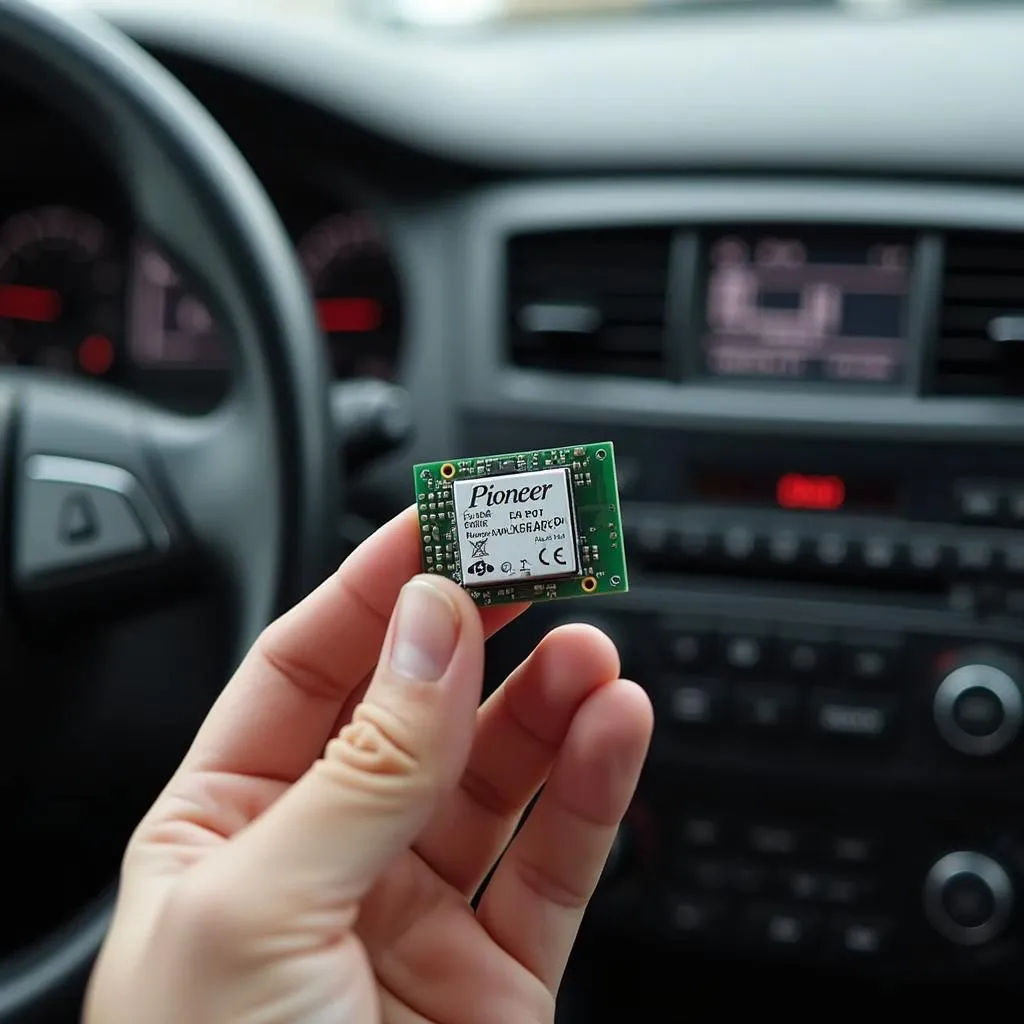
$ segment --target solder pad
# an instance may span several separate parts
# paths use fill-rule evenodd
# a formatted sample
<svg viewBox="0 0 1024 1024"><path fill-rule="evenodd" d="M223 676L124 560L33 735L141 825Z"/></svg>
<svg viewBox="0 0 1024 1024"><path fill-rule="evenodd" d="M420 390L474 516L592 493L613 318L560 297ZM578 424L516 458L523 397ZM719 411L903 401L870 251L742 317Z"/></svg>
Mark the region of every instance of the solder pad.
<svg viewBox="0 0 1024 1024"><path fill-rule="evenodd" d="M479 605L531 601L627 592L628 584L613 446L608 442L421 464L413 468L420 523L424 572L443 574L463 586Z"/></svg>

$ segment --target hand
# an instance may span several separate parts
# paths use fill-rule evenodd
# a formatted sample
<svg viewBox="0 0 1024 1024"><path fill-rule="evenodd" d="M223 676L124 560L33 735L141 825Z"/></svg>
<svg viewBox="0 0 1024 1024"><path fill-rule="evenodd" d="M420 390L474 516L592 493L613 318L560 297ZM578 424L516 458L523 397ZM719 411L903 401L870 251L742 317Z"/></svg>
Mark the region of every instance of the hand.
<svg viewBox="0 0 1024 1024"><path fill-rule="evenodd" d="M133 836L126 853L115 917L90 986L86 1024L538 1024L553 1021L556 992L584 910L636 784L653 726L650 704L638 685L618 679L618 657L612 643L593 627L571 626L554 630L480 708L485 638L524 610L505 606L480 611L457 585L437 577L419 576L418 520L411 509L373 535L328 581L264 632L216 703L183 763ZM522 830L508 843L525 807L543 784L544 790ZM502 858L474 913L470 900L498 859Z"/></svg>

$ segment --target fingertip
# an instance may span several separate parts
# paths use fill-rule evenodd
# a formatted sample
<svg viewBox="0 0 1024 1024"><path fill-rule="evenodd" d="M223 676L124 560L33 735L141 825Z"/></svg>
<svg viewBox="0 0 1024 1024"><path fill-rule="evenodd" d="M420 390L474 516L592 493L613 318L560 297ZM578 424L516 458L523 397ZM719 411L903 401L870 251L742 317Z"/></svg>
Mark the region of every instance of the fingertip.
<svg viewBox="0 0 1024 1024"><path fill-rule="evenodd" d="M528 732L550 744L560 744L579 710L595 691L607 685L618 677L620 670L617 650L608 637L596 628L582 624L566 624L550 631L538 644L527 658L506 680L499 692L499 698Z"/></svg>
<svg viewBox="0 0 1024 1024"><path fill-rule="evenodd" d="M539 648L547 647L549 652L556 650L571 657L574 662L574 671L589 678L608 680L616 679L621 671L620 654L614 641L603 631L594 625L580 622L563 624L550 631L541 642Z"/></svg>
<svg viewBox="0 0 1024 1024"><path fill-rule="evenodd" d="M591 822L609 825L618 822L632 798L647 756L653 725L653 714L649 699L643 689L631 681L619 678L609 682L592 693L582 705L574 718L550 783L561 804Z"/></svg>
<svg viewBox="0 0 1024 1024"><path fill-rule="evenodd" d="M627 756L645 756L653 732L654 722L653 704L646 692L638 683L619 677L596 690L585 703L577 717L580 729L589 733L596 746L617 749Z"/></svg>
<svg viewBox="0 0 1024 1024"><path fill-rule="evenodd" d="M533 606L528 602L522 602L487 605L477 605L463 587L446 577L437 574L423 573L415 578L424 580L445 594L459 614L460 618L472 630L479 628L481 636L485 638L491 636L519 617Z"/></svg>
<svg viewBox="0 0 1024 1024"><path fill-rule="evenodd" d="M447 601L460 627L460 631L466 629L482 636L482 626L480 612L475 603L466 591L451 579L437 574L421 573L412 578L406 585L425 585L430 587Z"/></svg>
<svg viewBox="0 0 1024 1024"><path fill-rule="evenodd" d="M421 573L410 578L400 589L385 641L386 660L393 674L415 682L434 683L451 677L457 681L482 676L484 637L478 609L467 593L450 579L435 574Z"/></svg>

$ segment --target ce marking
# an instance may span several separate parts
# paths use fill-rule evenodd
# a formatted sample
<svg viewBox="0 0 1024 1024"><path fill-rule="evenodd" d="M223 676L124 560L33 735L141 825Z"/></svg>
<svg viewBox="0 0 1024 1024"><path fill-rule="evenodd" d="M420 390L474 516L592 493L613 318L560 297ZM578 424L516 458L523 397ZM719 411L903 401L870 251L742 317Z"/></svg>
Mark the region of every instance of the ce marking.
<svg viewBox="0 0 1024 1024"><path fill-rule="evenodd" d="M551 557L556 565L563 566L568 566L565 557L565 551L564 547L558 547L553 552ZM538 559L543 566L550 566L552 563L545 557L549 549L545 547L539 552Z"/></svg>

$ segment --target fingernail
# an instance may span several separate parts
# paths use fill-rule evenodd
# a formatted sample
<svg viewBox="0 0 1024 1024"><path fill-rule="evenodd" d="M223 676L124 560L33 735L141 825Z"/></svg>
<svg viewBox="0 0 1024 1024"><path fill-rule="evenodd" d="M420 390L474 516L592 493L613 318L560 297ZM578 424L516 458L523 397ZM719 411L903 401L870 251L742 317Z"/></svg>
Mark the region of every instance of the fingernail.
<svg viewBox="0 0 1024 1024"><path fill-rule="evenodd" d="M431 682L440 679L446 670L455 650L458 633L455 609L449 600L432 583L417 579L406 584L400 595L396 612L396 621L389 666L394 673L410 679Z"/></svg>

